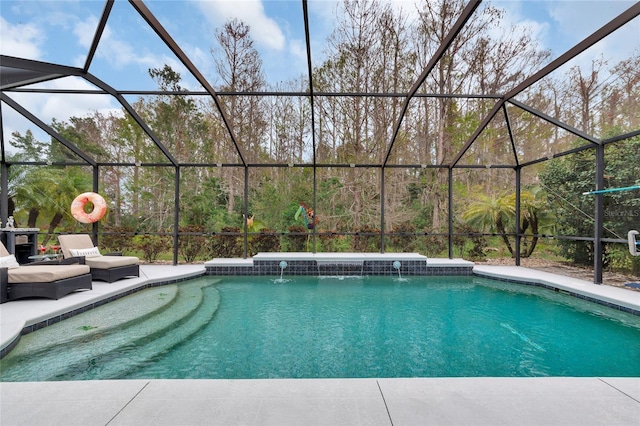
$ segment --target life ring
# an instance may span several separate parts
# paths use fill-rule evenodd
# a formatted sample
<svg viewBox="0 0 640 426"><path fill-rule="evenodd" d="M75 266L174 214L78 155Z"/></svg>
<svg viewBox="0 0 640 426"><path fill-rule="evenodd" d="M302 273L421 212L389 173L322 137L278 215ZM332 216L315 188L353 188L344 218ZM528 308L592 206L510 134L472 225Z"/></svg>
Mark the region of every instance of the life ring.
<svg viewBox="0 0 640 426"><path fill-rule="evenodd" d="M73 217L78 221L82 223L93 223L98 221L106 214L107 206L105 199L97 193L91 192L87 192L79 195L72 202L70 210ZM93 203L93 210L89 213L85 211L85 207L88 202Z"/></svg>

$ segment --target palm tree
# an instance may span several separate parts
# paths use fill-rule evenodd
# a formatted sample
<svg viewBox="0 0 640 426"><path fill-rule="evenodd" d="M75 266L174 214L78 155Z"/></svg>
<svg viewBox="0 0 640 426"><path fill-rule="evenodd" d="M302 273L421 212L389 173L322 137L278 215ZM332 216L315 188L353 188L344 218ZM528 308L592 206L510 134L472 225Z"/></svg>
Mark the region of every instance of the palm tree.
<svg viewBox="0 0 640 426"><path fill-rule="evenodd" d="M15 209L28 211L27 227L31 228L35 228L39 216L43 205L46 205L46 185L43 189L41 182L46 173L42 167L31 167L25 168L18 173L19 178L13 179L9 182L9 192L14 194L15 204Z"/></svg>
<svg viewBox="0 0 640 426"><path fill-rule="evenodd" d="M37 220L40 215L51 216L48 228L48 232L44 239L43 244L47 244L65 216L69 216L68 210L75 196L91 187L91 180L88 174L78 167L66 167L62 168L42 167L32 168L22 175L19 185L13 185L18 205L29 212L28 227L37 227Z"/></svg>
<svg viewBox="0 0 640 426"><path fill-rule="evenodd" d="M67 167L63 169L54 169L48 177L48 196L47 212L52 214L47 233L42 243L46 245L53 235L56 229L65 217L71 217L69 210L71 203L77 195L88 190L91 186L91 180L88 174L78 167Z"/></svg>
<svg viewBox="0 0 640 426"><path fill-rule="evenodd" d="M514 250L506 232L506 227L515 225L515 213L515 192L497 197L482 195L478 195L478 199L470 205L468 209L463 213L462 218L470 225L486 231L499 233L511 255L514 256ZM521 252L521 256L529 258L537 246L540 223L546 216L544 205L543 193L538 187L533 189L521 191L520 199L521 217L520 232L525 235L530 230L531 242L525 239Z"/></svg>
<svg viewBox="0 0 640 426"><path fill-rule="evenodd" d="M521 257L530 257L535 249L539 238L539 234L541 225L548 220L548 214L544 207L546 205L545 194L540 187L534 187L528 190L521 191L520 201L521 205L521 226L520 230L523 237L523 246L521 252ZM515 206L515 193L508 196L508 202L512 202ZM530 230L530 243L526 234Z"/></svg>
<svg viewBox="0 0 640 426"><path fill-rule="evenodd" d="M472 227L493 233L497 232L500 234L509 252L513 255L514 251L505 229L508 224L512 223L515 216L515 203L510 203L507 196L496 197L479 194L477 200L471 204L467 210L463 213L462 218Z"/></svg>

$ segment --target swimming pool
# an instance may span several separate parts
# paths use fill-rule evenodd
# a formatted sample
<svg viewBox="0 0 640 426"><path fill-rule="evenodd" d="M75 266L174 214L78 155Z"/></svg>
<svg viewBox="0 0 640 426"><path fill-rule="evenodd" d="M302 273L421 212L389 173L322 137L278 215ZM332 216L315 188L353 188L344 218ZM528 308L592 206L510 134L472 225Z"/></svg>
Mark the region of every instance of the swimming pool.
<svg viewBox="0 0 640 426"><path fill-rule="evenodd" d="M126 298L22 337L17 347L0 364L0 375L4 381L161 378L257 378L424 377L640 376L640 317L541 288L469 276L465 277L413 277L401 280L393 277L337 278L297 277L280 284L272 277L204 277L181 284L145 290L134 297L147 297L152 303ZM151 305L141 319L117 328L127 333L116 333L83 315L100 317L102 308L114 310L120 302L131 304L116 313ZM61 344L52 344L55 333L65 336ZM188 310L188 315L174 310L174 304ZM163 300L173 300L165 306Z"/></svg>

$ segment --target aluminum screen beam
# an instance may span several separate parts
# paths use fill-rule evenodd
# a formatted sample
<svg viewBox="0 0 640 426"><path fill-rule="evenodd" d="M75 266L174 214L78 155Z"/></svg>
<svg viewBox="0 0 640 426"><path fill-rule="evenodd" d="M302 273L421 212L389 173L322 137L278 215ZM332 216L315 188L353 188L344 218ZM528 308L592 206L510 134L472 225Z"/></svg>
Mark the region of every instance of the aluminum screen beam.
<svg viewBox="0 0 640 426"><path fill-rule="evenodd" d="M26 85L55 79L67 76L84 76L84 71L78 68L71 67L44 62L26 59L3 55L0 55L0 82L0 90L14 88Z"/></svg>
<svg viewBox="0 0 640 426"><path fill-rule="evenodd" d="M103 33L114 2L114 0L107 0L106 4L95 32L83 69L86 72L88 72L92 61Z"/></svg>
<svg viewBox="0 0 640 426"><path fill-rule="evenodd" d="M316 152L316 142L314 96L313 71L312 63L310 34L308 14L308 5L307 0L302 0L306 48L309 84L309 96L311 120L311 128L312 150L313 156L312 160L313 168L313 198L312 202L313 206L313 211L317 213L317 174L316 165L317 161ZM316 253L316 227L314 226L312 230L312 251Z"/></svg>

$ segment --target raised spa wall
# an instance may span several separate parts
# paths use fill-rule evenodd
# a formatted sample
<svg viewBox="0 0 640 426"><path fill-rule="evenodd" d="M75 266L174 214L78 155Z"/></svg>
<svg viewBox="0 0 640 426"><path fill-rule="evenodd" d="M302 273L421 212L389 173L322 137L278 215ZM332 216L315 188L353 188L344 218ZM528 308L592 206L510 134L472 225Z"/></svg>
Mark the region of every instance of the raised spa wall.
<svg viewBox="0 0 640 426"><path fill-rule="evenodd" d="M302 275L320 276L333 275L355 275L370 276L374 275L391 276L402 276L473 275L473 262L466 261L461 259L428 259L426 256L414 253L264 253L259 253L252 258L246 259L226 259L222 258L214 259L205 263L206 274L218 276L239 275L278 275L282 274L287 276Z"/></svg>

